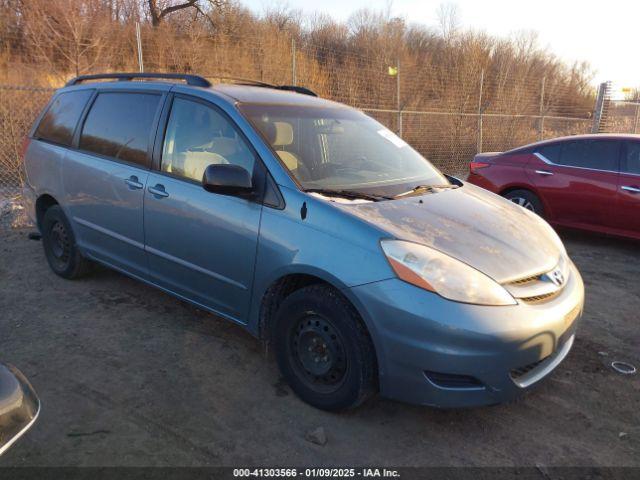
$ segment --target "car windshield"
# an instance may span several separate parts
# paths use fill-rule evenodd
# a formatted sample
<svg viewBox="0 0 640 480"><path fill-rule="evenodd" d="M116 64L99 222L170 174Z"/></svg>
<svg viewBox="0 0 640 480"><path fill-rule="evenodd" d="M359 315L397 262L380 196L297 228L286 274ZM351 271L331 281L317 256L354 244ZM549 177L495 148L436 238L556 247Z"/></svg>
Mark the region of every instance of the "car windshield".
<svg viewBox="0 0 640 480"><path fill-rule="evenodd" d="M388 129L365 114L354 109L342 107L318 107L264 104L244 104L239 108L271 146L282 162L305 190L316 190L327 193L335 191L351 194L361 193L384 198L392 197L412 190L419 186L449 186L447 178L404 141Z"/></svg>

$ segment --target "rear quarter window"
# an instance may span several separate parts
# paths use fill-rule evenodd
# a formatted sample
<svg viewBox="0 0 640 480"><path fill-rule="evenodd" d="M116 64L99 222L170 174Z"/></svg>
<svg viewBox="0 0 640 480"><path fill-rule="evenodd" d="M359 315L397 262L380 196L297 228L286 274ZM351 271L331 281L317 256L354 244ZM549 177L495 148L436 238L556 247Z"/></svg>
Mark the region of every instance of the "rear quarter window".
<svg viewBox="0 0 640 480"><path fill-rule="evenodd" d="M148 167L148 157L147 152L156 115L160 103L161 95L153 93L106 92L98 94L86 118L81 135L79 149Z"/></svg>
<svg viewBox="0 0 640 480"><path fill-rule="evenodd" d="M51 104L42 118L38 126L34 135L36 139L44 140L65 146L70 146L72 142L74 132L79 119L86 104L94 90L79 90L77 91L65 92L58 95Z"/></svg>
<svg viewBox="0 0 640 480"><path fill-rule="evenodd" d="M546 145L539 148L536 152L540 154L553 163L560 163L560 159L562 150L562 144L552 144L550 145Z"/></svg>

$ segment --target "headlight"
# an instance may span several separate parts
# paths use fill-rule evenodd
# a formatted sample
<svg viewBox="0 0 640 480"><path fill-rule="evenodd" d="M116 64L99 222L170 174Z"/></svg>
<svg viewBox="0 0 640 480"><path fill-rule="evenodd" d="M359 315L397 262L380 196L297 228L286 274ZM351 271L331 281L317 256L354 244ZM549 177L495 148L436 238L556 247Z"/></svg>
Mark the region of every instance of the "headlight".
<svg viewBox="0 0 640 480"><path fill-rule="evenodd" d="M518 302L500 285L486 275L466 264L447 255L426 246L410 242L393 240L382 240L381 246L392 268L400 279L419 287L436 293L448 299L460 302L482 305L514 305Z"/></svg>

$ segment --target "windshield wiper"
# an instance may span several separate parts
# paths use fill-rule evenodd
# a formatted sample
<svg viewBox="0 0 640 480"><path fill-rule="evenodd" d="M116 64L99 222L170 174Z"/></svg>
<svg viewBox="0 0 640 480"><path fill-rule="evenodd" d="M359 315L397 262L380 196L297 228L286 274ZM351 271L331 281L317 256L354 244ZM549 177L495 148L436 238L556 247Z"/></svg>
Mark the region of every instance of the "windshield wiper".
<svg viewBox="0 0 640 480"><path fill-rule="evenodd" d="M314 189L306 189L305 191L309 193L317 193L328 196L333 196L345 198L350 199L360 199L374 201L388 200L392 200L394 198L392 197L380 195L370 194L353 190L343 190L325 189L318 188Z"/></svg>
<svg viewBox="0 0 640 480"><path fill-rule="evenodd" d="M455 189L460 187L454 184L443 184L441 185L419 185L406 192L397 195L393 198L397 198L417 193L422 191L426 191L430 193L434 193L439 190L446 189Z"/></svg>

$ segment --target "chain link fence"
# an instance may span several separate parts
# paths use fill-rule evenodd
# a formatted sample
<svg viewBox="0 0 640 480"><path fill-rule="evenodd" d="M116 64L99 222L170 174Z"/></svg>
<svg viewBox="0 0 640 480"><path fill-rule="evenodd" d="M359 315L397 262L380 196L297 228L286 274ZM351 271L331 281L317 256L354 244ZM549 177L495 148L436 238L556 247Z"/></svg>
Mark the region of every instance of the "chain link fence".
<svg viewBox="0 0 640 480"><path fill-rule="evenodd" d="M60 57L64 51L58 51L46 44L41 56L25 57L24 63L14 67L23 77L45 78L47 84L59 86L76 74L143 69L155 72L195 72L215 81L227 77L250 79L276 84L297 84L310 88L321 96L359 108L395 132L447 174L466 176L469 162L477 152L504 150L543 139L590 132L593 127L595 96L585 94L576 99L575 88L560 81L484 70L476 65L460 65L454 69L444 69L414 61L400 65L401 58L357 55L306 42L300 45L286 35L234 38L222 35L210 38L184 36L179 40L143 32L138 52L135 37L125 37L109 56L104 49L92 56L87 53L79 61L47 64L47 55ZM19 193L22 178L20 155L22 141L35 118L53 93L53 88L30 87L23 84L0 85L0 196ZM638 131L638 104L610 106L607 116L607 131Z"/></svg>
<svg viewBox="0 0 640 480"><path fill-rule="evenodd" d="M640 133L640 101L611 101L605 120L604 131L621 133L636 134Z"/></svg>
<svg viewBox="0 0 640 480"><path fill-rule="evenodd" d="M10 197L19 195L23 179L23 171L20 154L22 147L23 140L27 134L35 118L46 104L55 89L44 88L0 85L0 197Z"/></svg>

